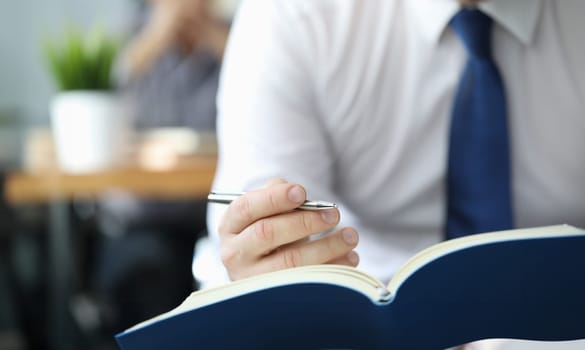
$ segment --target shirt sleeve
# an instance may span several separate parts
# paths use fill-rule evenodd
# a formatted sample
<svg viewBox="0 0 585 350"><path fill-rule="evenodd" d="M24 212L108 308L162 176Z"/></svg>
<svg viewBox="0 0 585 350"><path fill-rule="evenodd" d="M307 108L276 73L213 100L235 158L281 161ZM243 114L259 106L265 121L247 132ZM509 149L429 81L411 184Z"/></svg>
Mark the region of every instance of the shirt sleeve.
<svg viewBox="0 0 585 350"><path fill-rule="evenodd" d="M331 153L327 133L323 127L315 96L315 86L318 81L318 69L313 62L314 49L311 18L305 2L264 0L243 1L235 19L226 52L218 97L218 125L219 159L214 189L224 191L244 191L260 187L269 179L279 177L305 185L309 197L313 199L334 200L332 188L332 173L335 162ZM208 211L208 228L211 241L217 242L217 226L226 206L211 204Z"/></svg>

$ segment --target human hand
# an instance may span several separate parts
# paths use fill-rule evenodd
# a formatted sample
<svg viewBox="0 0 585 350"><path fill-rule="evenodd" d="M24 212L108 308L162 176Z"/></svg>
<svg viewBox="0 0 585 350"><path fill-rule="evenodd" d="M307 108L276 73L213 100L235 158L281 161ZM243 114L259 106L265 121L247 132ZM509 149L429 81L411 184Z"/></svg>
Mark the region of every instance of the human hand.
<svg viewBox="0 0 585 350"><path fill-rule="evenodd" d="M320 211L294 210L306 200L306 192L302 186L281 181L274 181L264 189L248 192L230 204L219 226L219 234L221 245L221 257L231 279L236 280L262 273L300 266L329 263L356 266L359 260L358 254L353 251L358 242L358 234L353 228L339 229L315 240L307 240L310 235L323 232L335 227L339 221L339 210L333 209Z"/></svg>
<svg viewBox="0 0 585 350"><path fill-rule="evenodd" d="M195 47L208 26L209 21L209 8L207 0L151 0L152 4L152 16L149 22L149 32L161 38L164 38L169 43L173 42L189 49Z"/></svg>
<svg viewBox="0 0 585 350"><path fill-rule="evenodd" d="M130 78L134 78L142 75L150 70L154 62L172 47L178 47L186 52L190 52L197 47L208 32L209 18L208 0L150 0L152 12L147 24L136 38L131 43L126 54L126 63Z"/></svg>

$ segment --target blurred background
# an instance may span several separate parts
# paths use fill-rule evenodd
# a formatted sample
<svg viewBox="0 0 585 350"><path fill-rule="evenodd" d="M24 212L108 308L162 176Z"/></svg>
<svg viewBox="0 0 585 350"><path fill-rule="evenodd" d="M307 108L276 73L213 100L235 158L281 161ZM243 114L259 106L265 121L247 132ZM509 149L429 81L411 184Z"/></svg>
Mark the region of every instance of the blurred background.
<svg viewBox="0 0 585 350"><path fill-rule="evenodd" d="M116 349L114 335L138 322L173 308L198 286L191 273L193 248L199 238L205 236L205 199L215 170L215 95L225 40L238 0L121 0L81 1L77 0L15 1L1 0L0 8L0 349Z"/></svg>

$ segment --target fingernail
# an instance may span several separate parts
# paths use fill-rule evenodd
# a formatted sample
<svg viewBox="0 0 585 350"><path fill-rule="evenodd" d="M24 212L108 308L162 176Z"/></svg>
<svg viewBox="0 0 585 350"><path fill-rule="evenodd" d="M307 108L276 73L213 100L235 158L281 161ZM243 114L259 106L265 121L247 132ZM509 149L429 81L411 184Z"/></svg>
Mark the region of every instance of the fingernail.
<svg viewBox="0 0 585 350"><path fill-rule="evenodd" d="M326 210L322 212L321 211L322 220L327 223L330 224L335 224L337 221L337 211L335 210Z"/></svg>
<svg viewBox="0 0 585 350"><path fill-rule="evenodd" d="M344 241L350 245L354 245L357 243L358 239L357 233L354 231L350 229L344 229L342 233L342 234Z"/></svg>
<svg viewBox="0 0 585 350"><path fill-rule="evenodd" d="M353 265L357 265L359 261L359 257L357 253L353 251L352 251L347 254L347 258Z"/></svg>
<svg viewBox="0 0 585 350"><path fill-rule="evenodd" d="M305 193L304 192L300 187L301 186L293 186L288 192L288 199L294 203L302 203L304 200Z"/></svg>

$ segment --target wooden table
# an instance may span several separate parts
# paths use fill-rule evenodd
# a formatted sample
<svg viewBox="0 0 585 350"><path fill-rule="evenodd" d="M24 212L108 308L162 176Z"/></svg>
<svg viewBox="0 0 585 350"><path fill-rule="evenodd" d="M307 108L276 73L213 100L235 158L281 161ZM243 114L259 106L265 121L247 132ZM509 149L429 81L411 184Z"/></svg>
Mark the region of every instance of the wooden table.
<svg viewBox="0 0 585 350"><path fill-rule="evenodd" d="M137 165L132 165L89 174L77 175L62 173L53 168L42 172L28 172L24 171L9 173L5 180L5 193L7 201L13 205L45 203L49 205L49 298L49 315L50 349L56 350L77 349L76 343L72 339L75 333L75 327L71 313L71 301L74 294L73 277L76 272L68 208L69 201L74 198L95 198L110 190L123 190L140 197L163 199L198 199L205 198L211 187L216 167L216 156L199 156L181 159L179 163L171 168L157 171L146 169Z"/></svg>
<svg viewBox="0 0 585 350"><path fill-rule="evenodd" d="M150 170L136 165L132 165L88 174L78 175L62 173L55 169L33 172L14 172L8 175L5 182L5 192L8 202L14 205L36 203L49 203L57 199L70 199L80 197L96 197L109 190L116 189L121 189L141 197L149 197L161 199L195 199L205 197L211 186L216 166L216 156L198 156L183 159L174 167L163 170Z"/></svg>

